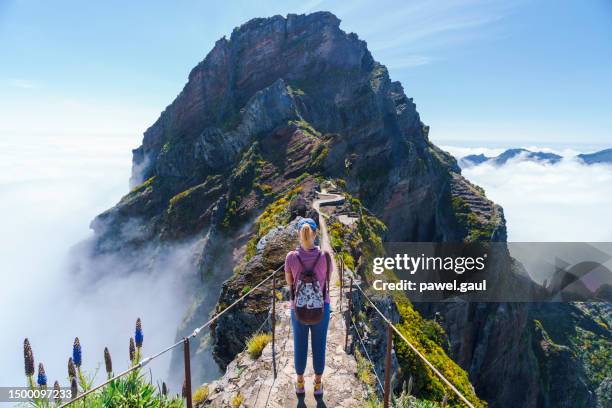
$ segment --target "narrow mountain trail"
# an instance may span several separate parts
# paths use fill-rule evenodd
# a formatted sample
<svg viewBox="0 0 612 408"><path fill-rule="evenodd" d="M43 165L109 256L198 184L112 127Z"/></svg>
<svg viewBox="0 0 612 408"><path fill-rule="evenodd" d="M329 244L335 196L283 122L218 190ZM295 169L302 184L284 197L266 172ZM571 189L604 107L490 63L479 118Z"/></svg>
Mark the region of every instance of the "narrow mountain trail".
<svg viewBox="0 0 612 408"><path fill-rule="evenodd" d="M267 344L258 360L254 360L245 352L240 353L229 365L225 375L220 379L209 384L209 403L215 407L230 407L238 394L242 397L242 406L252 408L271 407L275 408L300 407L360 407L364 398L364 389L362 383L356 377L357 368L354 356L347 354L344 349L345 337L345 328L340 306L340 291L338 270L332 256L332 272L330 280L330 297L331 313L326 350L326 366L323 378L325 394L322 398L314 398L313 393L313 373L310 346L306 374L306 394L298 399L294 391L295 374L293 359L293 341L291 329L290 306L288 301L277 303L276 348L276 357L277 379L273 375L272 343ZM331 253L331 249L325 217L320 211L320 205L340 203L345 197L335 194L320 193L319 198L313 202L313 208L319 213L320 239L321 248ZM346 310L346 299L344 297L342 310ZM284 280L281 273L280 279Z"/></svg>

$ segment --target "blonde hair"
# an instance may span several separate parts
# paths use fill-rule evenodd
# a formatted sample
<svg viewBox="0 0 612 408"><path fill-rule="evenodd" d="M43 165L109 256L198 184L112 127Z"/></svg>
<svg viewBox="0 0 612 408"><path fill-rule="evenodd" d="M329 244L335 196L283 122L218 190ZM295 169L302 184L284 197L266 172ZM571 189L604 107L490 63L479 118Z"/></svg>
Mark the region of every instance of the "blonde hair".
<svg viewBox="0 0 612 408"><path fill-rule="evenodd" d="M312 229L309 224L304 224L299 231L299 237L300 245L305 249L310 249L314 247L314 242L316 233Z"/></svg>

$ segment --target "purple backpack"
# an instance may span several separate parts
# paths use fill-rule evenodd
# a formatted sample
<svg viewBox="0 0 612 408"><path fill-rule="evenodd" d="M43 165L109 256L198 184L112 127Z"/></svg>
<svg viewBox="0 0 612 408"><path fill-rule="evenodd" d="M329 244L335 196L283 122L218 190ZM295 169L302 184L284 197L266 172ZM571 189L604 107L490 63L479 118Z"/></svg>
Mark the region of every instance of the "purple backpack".
<svg viewBox="0 0 612 408"><path fill-rule="evenodd" d="M320 252L310 268L306 267L299 255L296 254L302 270L298 273L292 289L292 296L295 306L295 315L297 320L302 324L313 325L318 323L323 320L324 313L325 295L329 293L329 280L330 258L327 252L323 253L326 259L326 281L322 289L314 270L323 252Z"/></svg>

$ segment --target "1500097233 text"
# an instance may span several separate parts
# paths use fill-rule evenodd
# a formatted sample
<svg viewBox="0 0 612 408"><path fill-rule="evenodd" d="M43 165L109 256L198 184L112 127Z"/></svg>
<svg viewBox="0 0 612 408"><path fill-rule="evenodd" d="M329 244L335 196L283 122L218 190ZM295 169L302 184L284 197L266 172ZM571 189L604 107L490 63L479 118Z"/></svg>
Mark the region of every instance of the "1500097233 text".
<svg viewBox="0 0 612 408"><path fill-rule="evenodd" d="M10 403L49 400L51 401L60 400L70 400L72 397L72 393L70 388L41 388L19 387L0 387L0 403L5 402L12 402Z"/></svg>

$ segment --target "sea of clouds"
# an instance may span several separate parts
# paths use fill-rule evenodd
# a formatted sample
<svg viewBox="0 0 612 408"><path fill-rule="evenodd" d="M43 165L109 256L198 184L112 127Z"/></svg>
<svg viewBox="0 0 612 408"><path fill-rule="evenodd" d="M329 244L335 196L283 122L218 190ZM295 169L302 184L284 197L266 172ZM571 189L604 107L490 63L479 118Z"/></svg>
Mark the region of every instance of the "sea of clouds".
<svg viewBox="0 0 612 408"><path fill-rule="evenodd" d="M2 135L0 141L0 252L2 283L0 287L0 386L25 386L23 367L23 339L28 337L33 347L36 365L43 361L50 384L57 380L67 387L67 360L71 354L74 337L79 336L83 349L84 368L91 374L99 369L96 383L104 379L103 350L107 345L113 358L115 373L127 368L129 336L133 336L136 317L142 317L145 336L145 356L175 342L176 329L187 307L183 277L190 270L183 264L180 249L168 255L164 266L172 271L117 273L120 265L108 265L110 278L100 277L93 286L84 285L70 273L68 255L77 243L91 236L88 226L94 216L114 205L128 190L131 161L131 149L139 143L138 138L122 136L24 136ZM170 362L169 354L150 364L153 382L165 380Z"/></svg>
<svg viewBox="0 0 612 408"><path fill-rule="evenodd" d="M525 160L521 155L500 166L495 166L487 163L463 169L462 174L468 179L484 188L488 197L502 206L507 220L509 241L522 242L612 242L612 165L587 165L573 157L579 153L589 153L567 148L562 149L534 146L525 146L527 150L557 153L565 158L558 163L550 164ZM503 152L503 148L443 146L441 147L452 154L458 159L470 154L484 154L489 157L495 156Z"/></svg>

